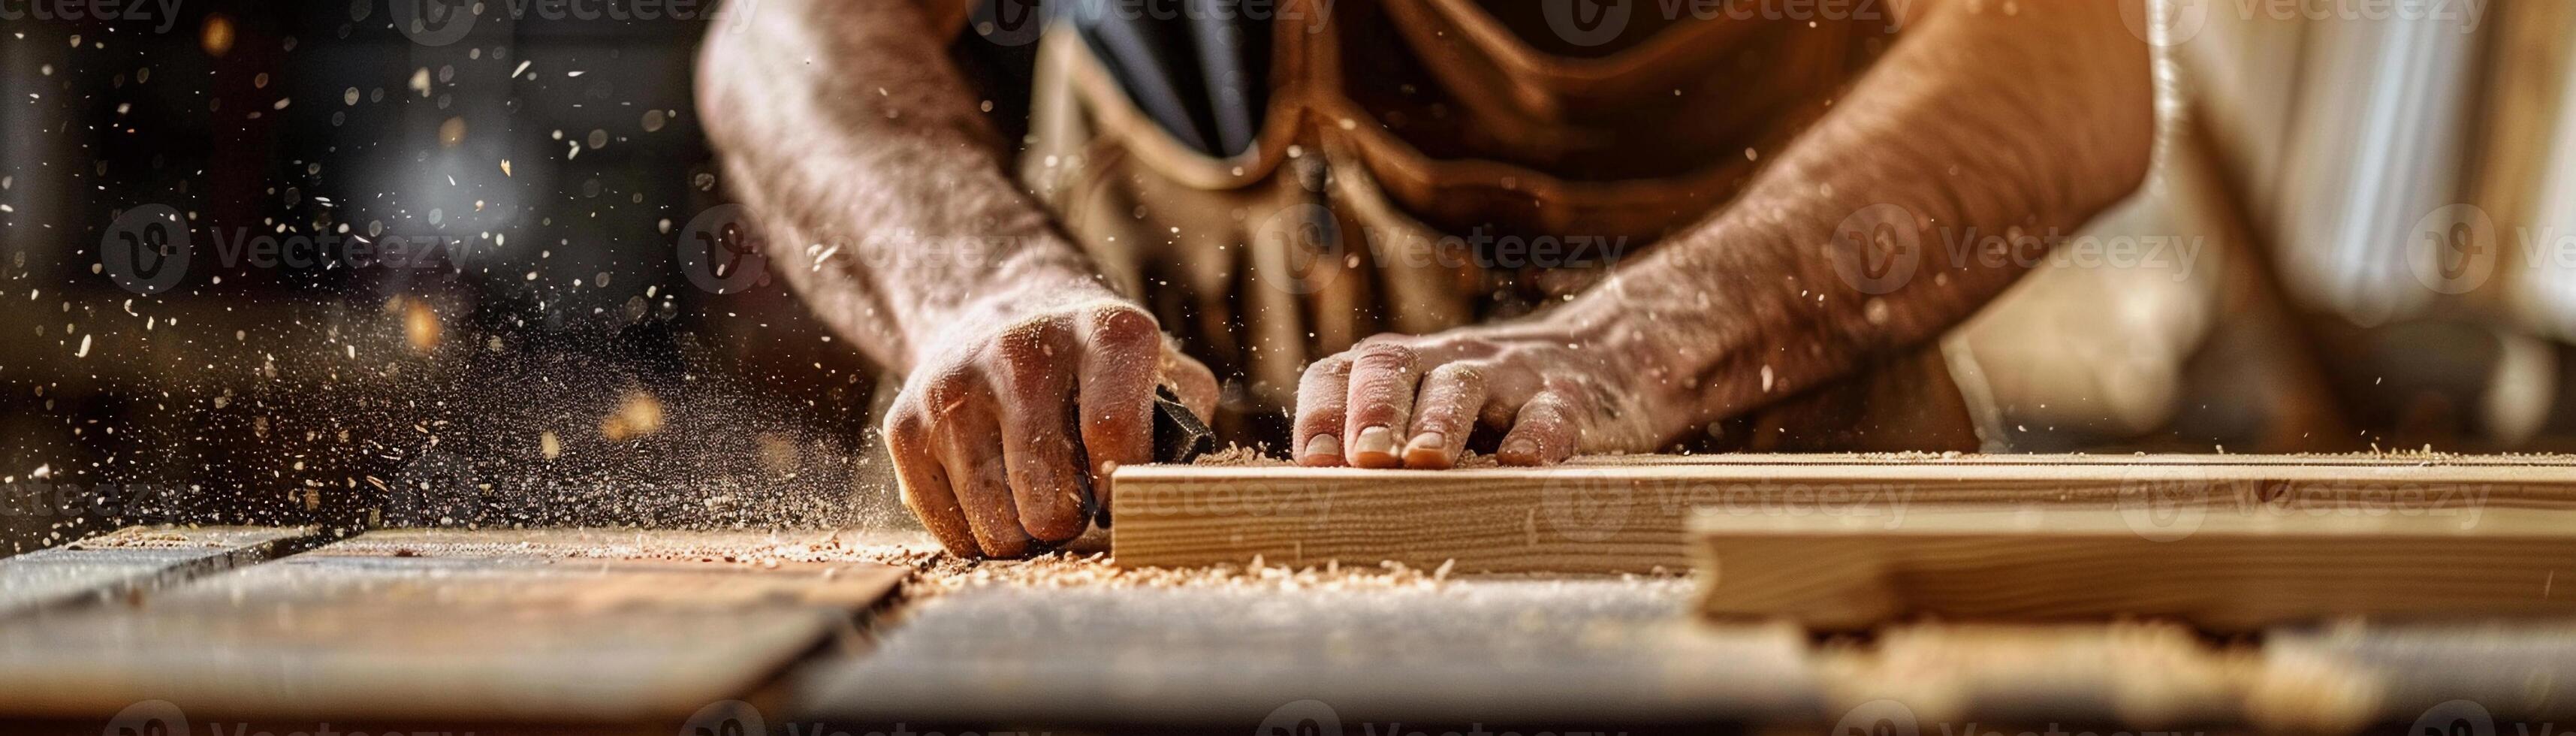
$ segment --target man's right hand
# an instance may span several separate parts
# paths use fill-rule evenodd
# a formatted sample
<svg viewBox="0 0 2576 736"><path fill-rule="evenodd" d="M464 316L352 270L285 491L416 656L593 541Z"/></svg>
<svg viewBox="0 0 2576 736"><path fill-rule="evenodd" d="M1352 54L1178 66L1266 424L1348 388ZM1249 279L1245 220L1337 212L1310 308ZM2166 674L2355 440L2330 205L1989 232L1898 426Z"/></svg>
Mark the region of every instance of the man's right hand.
<svg viewBox="0 0 2576 736"><path fill-rule="evenodd" d="M1149 312L1105 296L1099 300L1025 310L947 331L939 343L922 346L922 357L891 406L883 427L907 505L951 553L969 556L1016 557L1071 540L1084 532L1095 510L1108 504L1106 473L1115 466L1151 462L1153 396L1158 381L1173 386L1186 404L1205 417L1213 407L1217 385L1206 366L1169 348Z"/></svg>

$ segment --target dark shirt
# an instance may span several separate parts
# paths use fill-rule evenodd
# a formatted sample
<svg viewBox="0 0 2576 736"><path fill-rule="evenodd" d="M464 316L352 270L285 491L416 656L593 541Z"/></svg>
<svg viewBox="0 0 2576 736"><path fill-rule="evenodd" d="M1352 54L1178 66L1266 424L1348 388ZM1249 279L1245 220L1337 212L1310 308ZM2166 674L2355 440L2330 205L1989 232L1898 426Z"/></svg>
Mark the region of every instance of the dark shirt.
<svg viewBox="0 0 2576 736"><path fill-rule="evenodd" d="M1183 143L1211 156L1226 157L1248 151L1257 138L1268 99L1268 70L1272 43L1269 16L1280 3L1233 0L1068 0L1061 10L1142 112Z"/></svg>

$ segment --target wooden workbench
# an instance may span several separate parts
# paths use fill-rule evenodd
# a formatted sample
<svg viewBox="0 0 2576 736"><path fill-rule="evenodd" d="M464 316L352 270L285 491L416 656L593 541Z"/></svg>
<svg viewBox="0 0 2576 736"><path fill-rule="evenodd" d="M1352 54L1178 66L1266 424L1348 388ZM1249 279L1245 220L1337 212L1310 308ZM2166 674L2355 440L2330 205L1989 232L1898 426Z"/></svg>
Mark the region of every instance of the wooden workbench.
<svg viewBox="0 0 2576 736"><path fill-rule="evenodd" d="M942 557L918 534L595 530L378 530L334 540L312 529L134 529L0 562L0 733L146 733L156 717L168 733L361 731L720 734L1125 730L1312 733L1764 731L1902 736L2250 730L2560 736L2576 723L2576 620L2311 621L2214 636L2163 623L2093 621L2034 626L1900 620L1853 634L1817 634L1779 620L1701 618L1701 580L1678 566L1665 575L1466 575L1456 566L1244 567L1178 572L1078 557L974 564ZM2482 505L2553 509L2576 469L2473 459L2424 482L2474 482ZM2353 461L2360 473L2254 458L2220 468L2217 486L2268 498L2299 489L2306 472L2412 478L2423 461ZM2026 461L1965 461L1924 477L1923 494L1984 489L2022 498L2045 493ZM1755 460L1737 465L1767 478L1844 478L1857 463ZM1667 460L1639 458L1568 469L1627 489ZM2159 488L2177 461L2149 457L2100 476ZM2081 501L2121 491L2108 486L2055 495Z"/></svg>

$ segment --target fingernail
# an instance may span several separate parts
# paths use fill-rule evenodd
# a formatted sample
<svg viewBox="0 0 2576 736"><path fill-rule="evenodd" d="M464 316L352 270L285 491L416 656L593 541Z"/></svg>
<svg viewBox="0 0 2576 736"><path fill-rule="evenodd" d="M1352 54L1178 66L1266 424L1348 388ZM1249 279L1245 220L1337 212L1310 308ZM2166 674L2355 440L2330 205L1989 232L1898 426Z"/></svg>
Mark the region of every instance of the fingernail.
<svg viewBox="0 0 2576 736"><path fill-rule="evenodd" d="M1534 441L1526 439L1519 439L1505 443L1499 450L1500 454L1526 458L1535 458L1538 453L1538 449Z"/></svg>
<svg viewBox="0 0 2576 736"><path fill-rule="evenodd" d="M1445 434L1438 432L1425 432L1415 436L1408 444L1403 453L1402 463L1404 467L1428 469L1445 469L1453 466L1454 460L1448 456Z"/></svg>
<svg viewBox="0 0 2576 736"><path fill-rule="evenodd" d="M1334 434L1326 433L1312 437L1301 456L1309 458L1322 457L1331 457L1338 458L1341 453L1340 442Z"/></svg>
<svg viewBox="0 0 2576 736"><path fill-rule="evenodd" d="M1408 443L1405 449L1407 456L1421 451L1441 452L1446 450L1446 441L1445 434L1437 431L1421 433L1413 437Z"/></svg>
<svg viewBox="0 0 2576 736"><path fill-rule="evenodd" d="M1381 455L1391 455L1396 451L1395 438L1387 426L1371 426L1362 429L1356 438L1353 448L1356 454Z"/></svg>

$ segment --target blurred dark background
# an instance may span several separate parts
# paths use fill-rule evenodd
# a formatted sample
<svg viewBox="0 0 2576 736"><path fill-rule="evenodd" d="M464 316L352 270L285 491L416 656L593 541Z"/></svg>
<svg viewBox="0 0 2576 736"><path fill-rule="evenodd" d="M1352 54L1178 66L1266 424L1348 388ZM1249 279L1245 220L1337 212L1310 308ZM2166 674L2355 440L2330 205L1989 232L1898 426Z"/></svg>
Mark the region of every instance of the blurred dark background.
<svg viewBox="0 0 2576 736"><path fill-rule="evenodd" d="M80 4L0 0L0 485L0 556L135 522L385 525L903 526L866 418L892 388L809 319L756 257L705 144L691 92L694 52L719 9L693 0L488 0L459 16L438 0ZM1988 452L2568 451L2576 442L2576 224L2575 3L2496 4L2474 17L2304 17L2222 2L2173 32L2165 158L2140 194L2075 234L2078 245L2184 245L2187 257L2123 262L2049 261L1941 345ZM976 28L954 43L1008 140L1024 130L1031 35ZM183 271L154 270L163 253L185 253ZM401 264L379 254L396 242L412 247Z"/></svg>
<svg viewBox="0 0 2576 736"><path fill-rule="evenodd" d="M475 17L397 28L395 13L444 10L408 2L203 2L112 7L113 16L38 17L23 3L0 34L0 297L0 483L11 490L0 516L0 555L129 522L762 525L843 524L892 508L862 449L876 379L808 322L764 272L722 295L691 282L677 263L688 222L723 202L690 96L691 62L710 7L681 4L488 2ZM141 295L102 271L101 240L118 238L120 216L160 205L186 219L187 273L170 291ZM434 256L399 265L357 256L394 242L435 244ZM277 239L277 259L254 260L259 235Z"/></svg>

